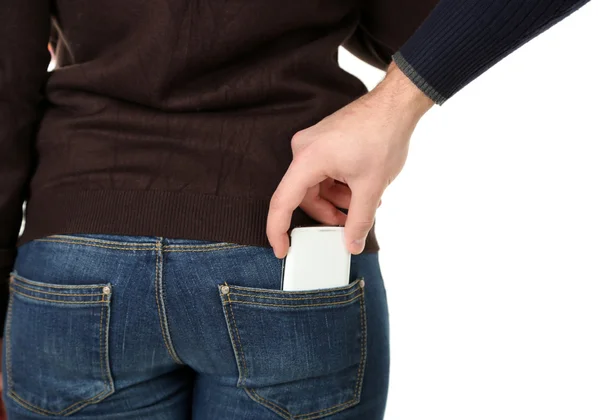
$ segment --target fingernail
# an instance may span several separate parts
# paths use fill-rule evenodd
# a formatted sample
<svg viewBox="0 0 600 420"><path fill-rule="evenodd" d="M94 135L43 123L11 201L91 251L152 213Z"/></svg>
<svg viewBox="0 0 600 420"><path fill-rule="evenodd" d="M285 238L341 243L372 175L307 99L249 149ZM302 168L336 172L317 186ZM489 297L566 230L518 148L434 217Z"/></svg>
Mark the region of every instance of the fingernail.
<svg viewBox="0 0 600 420"><path fill-rule="evenodd" d="M281 259L285 258L287 253L287 251L286 250L284 254L283 250L280 248L276 249L273 249L274 255L275 253L276 258Z"/></svg>

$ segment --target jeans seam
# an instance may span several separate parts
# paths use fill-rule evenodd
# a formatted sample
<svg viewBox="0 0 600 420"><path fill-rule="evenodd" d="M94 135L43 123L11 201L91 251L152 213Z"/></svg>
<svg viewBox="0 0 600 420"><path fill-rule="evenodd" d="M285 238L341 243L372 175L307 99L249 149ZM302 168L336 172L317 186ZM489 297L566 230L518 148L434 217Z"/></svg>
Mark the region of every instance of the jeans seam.
<svg viewBox="0 0 600 420"><path fill-rule="evenodd" d="M155 245L156 258L155 267L155 293L158 312L159 322L164 343L167 350L170 356L175 363L182 365L184 364L177 354L173 346L170 334L166 309L166 305L164 300L162 270L163 272L163 260L162 255L163 253L162 238L159 238Z"/></svg>
<svg viewBox="0 0 600 420"><path fill-rule="evenodd" d="M230 246L223 246L213 247L195 248L171 249L172 246L166 246L164 250L165 254L167 252L171 253L172 252L212 252L244 248L244 246L238 245L234 245Z"/></svg>
<svg viewBox="0 0 600 420"><path fill-rule="evenodd" d="M118 246L108 245L102 245L98 243L94 243L89 241L60 240L50 239L38 239L35 241L42 242L48 242L57 243L78 245L89 246L100 248L116 250L129 251L150 251L154 249L153 245L146 244L134 245L122 245Z"/></svg>
<svg viewBox="0 0 600 420"><path fill-rule="evenodd" d="M102 239L88 238L83 238L67 235L53 235L44 238L36 239L35 242L49 242L71 244L97 247L102 248L120 250L146 250L151 251L155 249L155 244L151 243L125 242L111 241ZM187 245L183 244L165 245L162 248L163 252L203 252L232 249L249 247L247 245L235 244L224 242L219 243L211 243L199 245Z"/></svg>
<svg viewBox="0 0 600 420"><path fill-rule="evenodd" d="M102 239L91 238L85 237L81 237L66 235L53 235L42 238L33 240L35 241L48 242L58 242L67 241L88 244L92 244L115 245L121 247L125 246L128 247L148 247L152 249L154 248L154 241L142 242L113 241Z"/></svg>

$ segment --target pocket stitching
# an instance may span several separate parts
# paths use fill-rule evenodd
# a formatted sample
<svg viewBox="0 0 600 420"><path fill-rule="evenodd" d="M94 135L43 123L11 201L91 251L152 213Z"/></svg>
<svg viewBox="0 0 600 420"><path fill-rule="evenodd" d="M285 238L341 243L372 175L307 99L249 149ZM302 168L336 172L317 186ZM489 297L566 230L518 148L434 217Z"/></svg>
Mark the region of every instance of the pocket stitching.
<svg viewBox="0 0 600 420"><path fill-rule="evenodd" d="M364 376L364 368L366 360L367 333L366 316L366 312L364 302L364 287L361 287L361 293L356 297L351 300L334 303L307 305L286 305L264 304L257 304L250 302L231 300L229 292L227 295L227 301L222 301L230 312L237 340L237 345L233 339L234 351L237 360L238 353L241 354L241 358L244 366L240 371L240 377L238 382L238 386L243 387L250 397L258 403L266 406L285 418L301 420L311 420L336 413L357 404L360 400L360 393L362 389L362 384ZM293 416L290 412L271 401L267 400L258 394L254 388L249 388L244 386L248 370L241 342L241 338L236 323L232 303L248 304L258 306L277 306L284 307L337 305L352 302L360 298L361 313L360 317L361 321L361 358L359 364L358 372L354 390L353 398L345 402L320 410ZM226 284L230 289L235 287Z"/></svg>
<svg viewBox="0 0 600 420"><path fill-rule="evenodd" d="M254 388L244 388L248 394L252 399L258 403L266 406L274 411L278 414L285 418L293 419L293 417L289 411L270 401L265 399L258 394Z"/></svg>
<svg viewBox="0 0 600 420"><path fill-rule="evenodd" d="M361 299L360 303L361 307L361 328L362 332L361 337L362 342L361 345L361 361L359 367L359 377L357 378L357 382L355 386L355 394L354 398L358 401L360 400L360 394L362 390L362 386L364 374L364 368L366 363L367 343L367 331L366 312L364 294L364 287L361 295Z"/></svg>
<svg viewBox="0 0 600 420"><path fill-rule="evenodd" d="M358 291L358 289L341 294L338 294L322 296L306 297L283 297L271 296L265 297L256 295L241 293L234 292L230 292L229 294L238 296L242 296L261 299L289 300L301 300L320 299L335 298L339 297L352 295Z"/></svg>
<svg viewBox="0 0 600 420"><path fill-rule="evenodd" d="M276 304L256 302L252 302L236 300L229 300L230 303L238 303L246 305L263 306L281 307L285 308L306 307L332 306L344 304L353 302L360 298L363 294L360 294L348 300L341 301L335 302L322 303L306 304Z"/></svg>
<svg viewBox="0 0 600 420"><path fill-rule="evenodd" d="M359 282L364 278L359 278L354 281L348 285L341 287L303 291L290 291L271 289L252 288L241 286L232 285L228 285L231 290L235 290L236 289L246 291L250 293L254 293L255 295L272 294L281 294L304 295L308 295L320 293L335 293L330 296L336 296L336 292L345 290L350 289L359 285Z"/></svg>
<svg viewBox="0 0 600 420"><path fill-rule="evenodd" d="M102 332L104 329L104 313L107 309L107 305L102 305L101 312L100 327L101 343L101 353L100 357L101 361L102 380L105 387L105 390L92 397L82 401L76 402L59 412L53 412L34 405L28 402L17 394L14 390L14 382L12 378L11 348L12 310L14 295L10 294L7 317L6 340L6 361L8 389L7 393L16 403L33 412L44 416L69 415L87 405L98 402L102 399L114 392L114 384L111 377L110 372L107 372L109 365L106 359L108 343L108 337L106 332L102 338ZM51 302L85 304L96 303L109 303L103 299L101 302L73 302L53 301ZM14 290L14 288L10 288L13 293L20 294L28 298L32 297ZM38 299L41 300L52 301L47 299ZM109 377L109 383L105 380Z"/></svg>
<svg viewBox="0 0 600 420"><path fill-rule="evenodd" d="M124 250L155 250L155 243L143 242L112 241L104 239L66 235L52 235L47 237L34 240L37 242L49 242L87 245L91 246L104 245L115 245L119 248L128 248ZM183 252L189 250L203 249L210 250L219 250L223 248L227 249L235 247L235 248L248 247L247 245L243 245L223 242L200 245L182 244L165 245L165 252ZM181 248L185 248L180 251Z"/></svg>
<svg viewBox="0 0 600 420"><path fill-rule="evenodd" d="M12 309L14 298L12 294L9 297L9 302L7 312L7 318L6 322L7 324L5 333L6 343L5 342L6 350L6 359L7 379L9 390L12 384L12 364L10 363L11 357L11 353L10 351L11 347L10 342L11 338L12 316Z"/></svg>
<svg viewBox="0 0 600 420"><path fill-rule="evenodd" d="M59 285L43 283L39 282L35 282L24 278L14 272L15 273L11 273L11 277L18 282L26 283L33 286L38 287L44 288L45 287L49 288L66 289L73 289L94 288L101 289L105 284L98 285L100 284L92 285Z"/></svg>
<svg viewBox="0 0 600 420"><path fill-rule="evenodd" d="M347 401L328 408L322 410L304 414L296 416L295 419L300 420L309 420L318 418L327 415L327 416L343 410L350 407L350 406L354 405L358 402L355 397Z"/></svg>
<svg viewBox="0 0 600 420"><path fill-rule="evenodd" d="M19 287L17 288L28 290L37 293L47 294L57 296L65 296L86 297L101 296L105 295L103 293L81 294L74 294L54 292L50 292L41 290L34 289L23 285L18 284L18 280L14 283L13 287Z"/></svg>
<svg viewBox="0 0 600 420"><path fill-rule="evenodd" d="M12 397L15 401L25 408L31 411L44 416L48 416L63 415L67 416L88 405L98 402L112 392L112 390L108 389L95 396L90 399L81 401L73 404L66 409L60 412L51 412L33 405L24 400L17 394L13 391L9 391L8 395ZM68 408L71 411L65 412Z"/></svg>
<svg viewBox="0 0 600 420"><path fill-rule="evenodd" d="M316 411L295 416L295 417L285 409L270 401L265 399L258 394L254 388L245 388L250 397L257 402L267 406L275 411L284 417L292 418L296 420L309 420L316 419L325 415L330 415L339 412L357 403L358 401L355 397L347 401L328 408Z"/></svg>
<svg viewBox="0 0 600 420"><path fill-rule="evenodd" d="M10 289L13 293L18 294L27 298L42 301L64 304L74 304L78 305L85 304L93 304L97 305L105 302L104 300L92 301L76 301L56 300L43 298L32 296L17 290L12 287Z"/></svg>
<svg viewBox="0 0 600 420"><path fill-rule="evenodd" d="M108 395L114 392L114 383L110 371L110 367L108 355L108 346L110 322L110 312L109 307L111 296L109 295L103 295L103 302L107 302L107 305L103 305L101 313L100 339L101 351L100 360L101 358L101 367L103 382L105 386L107 394ZM106 322L104 322L104 317L106 317Z"/></svg>
<svg viewBox="0 0 600 420"><path fill-rule="evenodd" d="M228 307L233 323L235 329L238 342L238 346L233 346L239 348L239 352L241 355L242 360L244 369L240 371L239 386L243 386L244 384L247 373L247 366L244 353L241 344L241 339L238 328L236 323L234 314L233 309L231 305L232 302L228 294L227 298L229 305L225 305Z"/></svg>

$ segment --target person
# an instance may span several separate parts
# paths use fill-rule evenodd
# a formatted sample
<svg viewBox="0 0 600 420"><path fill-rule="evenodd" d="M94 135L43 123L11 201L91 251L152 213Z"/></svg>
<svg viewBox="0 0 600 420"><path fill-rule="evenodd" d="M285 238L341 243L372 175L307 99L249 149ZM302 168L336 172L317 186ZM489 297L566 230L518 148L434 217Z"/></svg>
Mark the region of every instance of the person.
<svg viewBox="0 0 600 420"><path fill-rule="evenodd" d="M0 17L0 250L2 313L6 313L3 352L3 398L9 420L37 419L43 416L107 419L383 419L390 371L387 302L377 259L378 246L372 227L382 193L403 168L414 127L431 106L445 101L503 57L583 5L585 0L448 0L434 1L365 1L241 2L140 1L84 3L4 0ZM290 292L279 291L281 259L288 252L290 227L319 224L346 225L346 243L353 254L350 285L337 289ZM368 63L388 71L382 82L371 92L336 63L340 44ZM55 72L47 73L50 23L58 35ZM27 202L24 232L19 236L23 203Z"/></svg>

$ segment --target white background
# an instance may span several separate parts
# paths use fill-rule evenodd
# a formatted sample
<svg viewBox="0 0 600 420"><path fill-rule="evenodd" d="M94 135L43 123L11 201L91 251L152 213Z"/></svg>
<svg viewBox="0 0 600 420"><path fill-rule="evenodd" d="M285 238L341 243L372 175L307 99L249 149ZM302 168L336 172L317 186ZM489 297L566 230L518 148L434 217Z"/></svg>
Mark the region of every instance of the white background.
<svg viewBox="0 0 600 420"><path fill-rule="evenodd" d="M411 141L411 150L405 169L387 191L378 214L378 234L382 248L381 261L390 306L392 349L391 381L386 420L495 419L537 419L600 420L600 106L600 46L600 2L592 2L578 12L521 48L422 120ZM342 51L340 61L342 67L360 77L371 89L383 74Z"/></svg>

